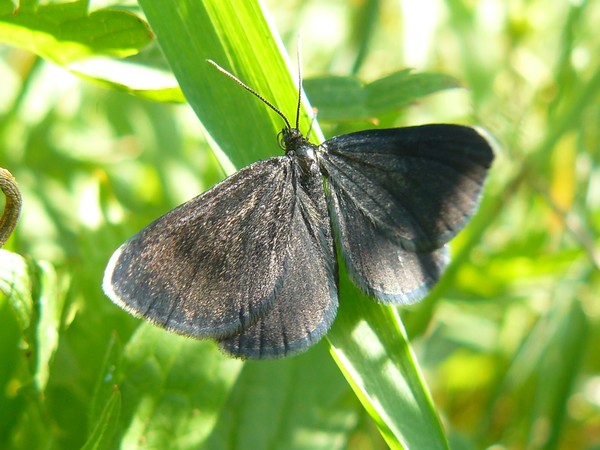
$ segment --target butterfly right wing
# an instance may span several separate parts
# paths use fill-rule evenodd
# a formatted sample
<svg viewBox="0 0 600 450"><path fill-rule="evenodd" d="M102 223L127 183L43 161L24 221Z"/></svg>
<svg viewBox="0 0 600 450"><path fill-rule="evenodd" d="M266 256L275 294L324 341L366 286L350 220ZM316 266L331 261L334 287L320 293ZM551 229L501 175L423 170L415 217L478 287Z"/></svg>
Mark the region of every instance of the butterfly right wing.
<svg viewBox="0 0 600 450"><path fill-rule="evenodd" d="M413 303L423 297L440 276L447 262L447 255L444 246L464 225L477 206L481 189L494 155L486 139L472 128L453 125L426 125L415 127L364 131L340 136L326 141L320 148L320 165L327 179L329 204L333 223L347 268L354 281L366 292L384 302Z"/></svg>
<svg viewBox="0 0 600 450"><path fill-rule="evenodd" d="M486 139L473 128L455 125L432 124L412 127L363 131L339 136L326 141L321 145L320 160L328 181L333 190L344 193L372 222L377 223L381 231L402 244L408 250L427 251L439 248L449 241L465 224L476 208L482 187L493 158L492 150Z"/></svg>
<svg viewBox="0 0 600 450"><path fill-rule="evenodd" d="M272 304L282 276L294 205L292 185L292 164L290 158L278 157L257 162L239 171L203 194L174 209L145 228L122 245L113 255L106 269L103 285L105 292L112 301L132 313L174 332L198 338L210 337L217 338L228 336L254 323Z"/></svg>

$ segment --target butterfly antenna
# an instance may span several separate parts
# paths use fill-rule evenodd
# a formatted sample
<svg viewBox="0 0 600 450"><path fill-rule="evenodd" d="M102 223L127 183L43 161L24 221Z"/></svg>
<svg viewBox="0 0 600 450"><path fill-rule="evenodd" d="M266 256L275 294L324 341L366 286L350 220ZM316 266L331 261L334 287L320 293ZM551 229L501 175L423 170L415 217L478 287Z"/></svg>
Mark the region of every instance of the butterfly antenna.
<svg viewBox="0 0 600 450"><path fill-rule="evenodd" d="M298 38L297 51L298 78L298 100L296 112L296 120L295 124L297 129L299 129L299 119L301 107L302 85L302 78L301 55L301 37L299 34Z"/></svg>
<svg viewBox="0 0 600 450"><path fill-rule="evenodd" d="M260 100L280 116L284 121L288 129L292 128L290 123L285 115L277 108L270 102L257 92L253 89L248 86L235 76L222 67L212 60L208 59L207 62L214 66L219 71L227 76L234 81L239 85L248 91Z"/></svg>

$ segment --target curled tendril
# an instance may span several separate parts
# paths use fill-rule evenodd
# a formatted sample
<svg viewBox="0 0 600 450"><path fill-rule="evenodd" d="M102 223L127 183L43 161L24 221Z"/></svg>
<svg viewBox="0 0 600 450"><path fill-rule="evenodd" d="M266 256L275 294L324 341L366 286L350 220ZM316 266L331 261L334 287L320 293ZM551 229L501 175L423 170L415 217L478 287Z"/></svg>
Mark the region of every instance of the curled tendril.
<svg viewBox="0 0 600 450"><path fill-rule="evenodd" d="M10 172L0 167L0 187L6 199L3 213L0 219L0 248L2 247L9 237L17 224L22 204L22 198L15 179Z"/></svg>

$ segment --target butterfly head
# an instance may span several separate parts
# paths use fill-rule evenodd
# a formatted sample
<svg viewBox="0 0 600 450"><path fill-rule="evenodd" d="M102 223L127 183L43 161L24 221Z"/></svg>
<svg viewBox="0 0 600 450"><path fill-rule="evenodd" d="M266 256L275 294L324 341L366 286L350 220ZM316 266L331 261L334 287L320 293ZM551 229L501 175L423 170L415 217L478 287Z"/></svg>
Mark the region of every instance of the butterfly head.
<svg viewBox="0 0 600 450"><path fill-rule="evenodd" d="M306 142L306 140L300 131L296 128L287 127L282 129L278 136L280 145L286 152L293 151L300 146Z"/></svg>
<svg viewBox="0 0 600 450"><path fill-rule="evenodd" d="M293 157L300 167L303 174L307 176L318 174L319 170L317 162L316 150L317 146L308 141L297 128L284 128L281 132L279 136L281 146L284 148L288 157Z"/></svg>

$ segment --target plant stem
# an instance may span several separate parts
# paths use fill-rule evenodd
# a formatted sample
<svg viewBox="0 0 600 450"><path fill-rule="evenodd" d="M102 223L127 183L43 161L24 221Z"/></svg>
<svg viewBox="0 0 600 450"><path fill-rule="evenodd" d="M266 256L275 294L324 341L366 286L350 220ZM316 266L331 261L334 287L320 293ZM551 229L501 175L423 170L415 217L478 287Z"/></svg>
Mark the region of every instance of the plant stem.
<svg viewBox="0 0 600 450"><path fill-rule="evenodd" d="M0 249L8 239L17 224L22 204L22 198L15 179L10 172L0 167L0 188L5 196L6 200L3 213L0 219Z"/></svg>

